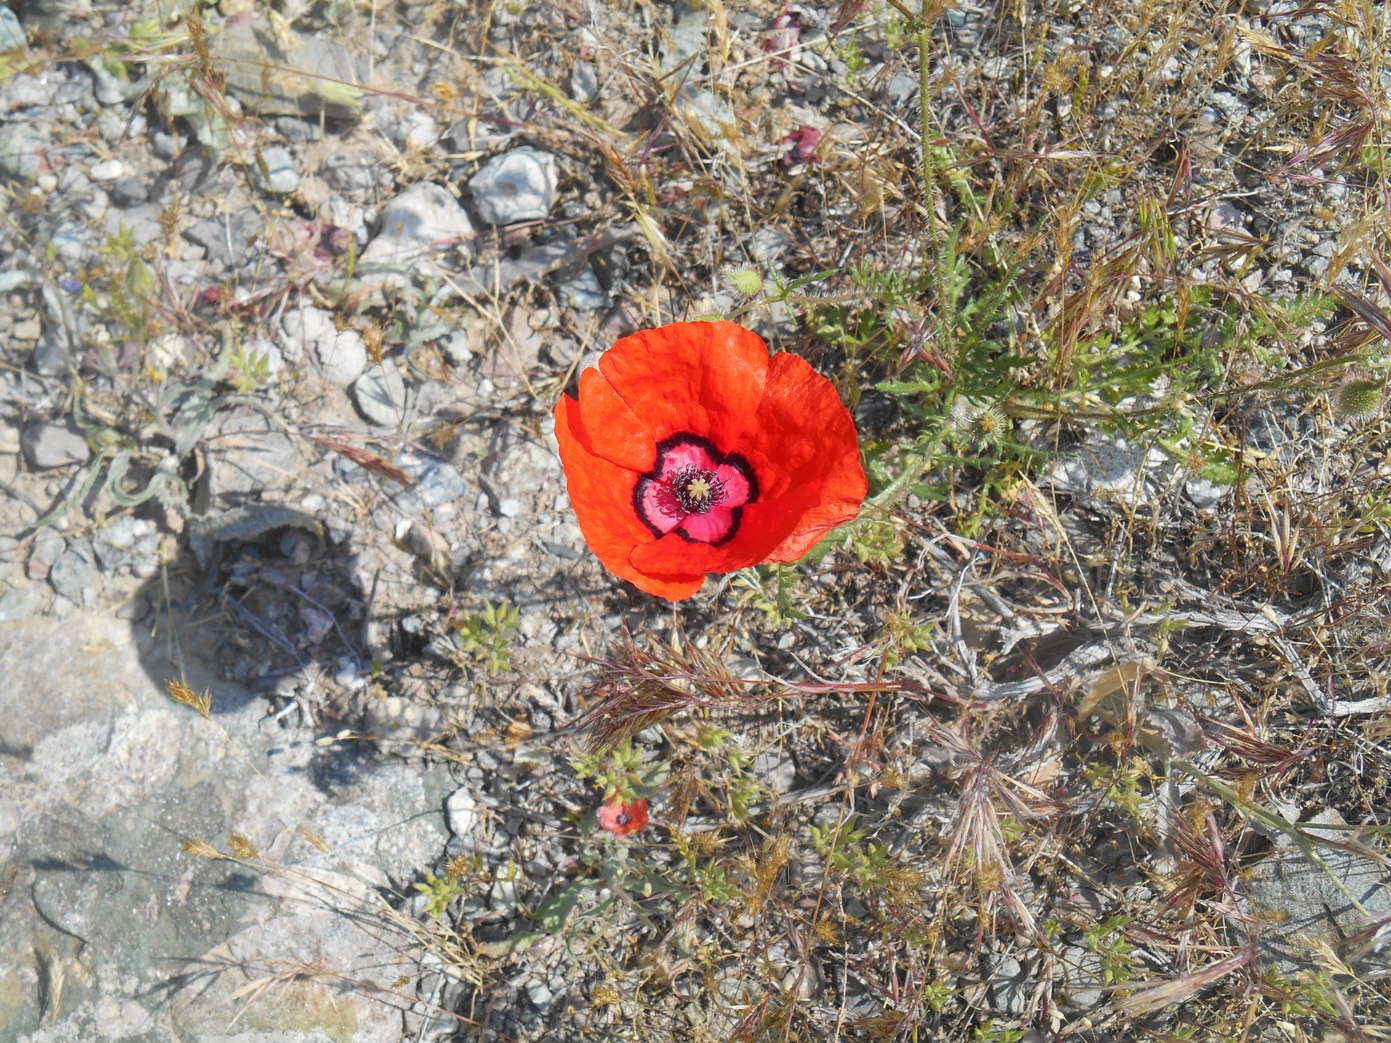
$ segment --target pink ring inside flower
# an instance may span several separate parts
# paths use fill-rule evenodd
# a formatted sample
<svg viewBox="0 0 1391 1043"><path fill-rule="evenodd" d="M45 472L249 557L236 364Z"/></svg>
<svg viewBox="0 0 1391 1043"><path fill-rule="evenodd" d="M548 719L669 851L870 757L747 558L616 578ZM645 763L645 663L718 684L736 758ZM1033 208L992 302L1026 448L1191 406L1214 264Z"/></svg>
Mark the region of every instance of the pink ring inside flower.
<svg viewBox="0 0 1391 1043"><path fill-rule="evenodd" d="M657 444L658 457L654 469L639 479L633 493L633 505L639 519L658 538L673 532L687 541L717 545L727 542L737 533L743 506L757 499L757 482L751 467L739 453L722 454L709 439L686 433L677 433Z"/></svg>

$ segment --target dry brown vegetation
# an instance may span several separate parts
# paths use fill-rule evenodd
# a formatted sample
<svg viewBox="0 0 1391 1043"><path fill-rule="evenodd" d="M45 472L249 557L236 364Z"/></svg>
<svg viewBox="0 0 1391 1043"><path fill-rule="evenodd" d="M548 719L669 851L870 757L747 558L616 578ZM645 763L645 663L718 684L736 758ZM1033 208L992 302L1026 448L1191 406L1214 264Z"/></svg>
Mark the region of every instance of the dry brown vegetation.
<svg viewBox="0 0 1391 1043"><path fill-rule="evenodd" d="M993 7L871 0L820 5L707 0L702 5L437 3L344 16L348 41L398 17L431 56L417 82L372 85L448 121L495 120L564 158L576 241L622 243L619 306L575 319L570 358L526 370L507 405L363 446L317 438L392 483L392 454L496 425L535 438L584 357L630 327L712 314L738 318L831 375L858 420L872 495L860 520L802 563L712 579L696 601L669 609L616 589L587 558L570 569L548 625L578 635L579 658L530 639L428 554L420 576L443 593L422 615L459 642L453 665L390 664L382 690L423 701L460 678L492 731L438 735L425 754L469 764L479 751L551 750L547 772L523 764L512 798L551 869L523 881L521 918L488 917L466 904L522 869L452 857L439 874L422 865L413 934L461 983L447 1006L461 1040L1374 1040L1389 1030L1383 934L1391 913L1378 885L1390 761L1387 699L1388 423L1383 407L1391 313L1386 233L1391 14L1376 4L1030 3ZM376 361L399 343L405 311L330 280L287 245L273 278L210 319L137 285L150 310L125 310L126 325L251 330L280 301L310 294L365 330ZM557 307L538 272L441 313L486 332L501 358L532 313ZM83 408L133 432L163 425L158 388L134 377L88 389ZM612 792L651 800L652 825L621 841L595 828L592 809ZM167 76L186 75L215 100L221 79L194 30ZM441 154L395 150L398 185L445 174ZM560 970L567 999L525 1011L519 984ZM578 104L566 85L577 56L594 64L604 85L597 105ZM527 723L529 687L542 686L570 713L542 732ZM516 253L517 240L480 238L477 272ZM702 21L694 51L673 36L694 10ZM129 256L87 278L131 280Z"/></svg>

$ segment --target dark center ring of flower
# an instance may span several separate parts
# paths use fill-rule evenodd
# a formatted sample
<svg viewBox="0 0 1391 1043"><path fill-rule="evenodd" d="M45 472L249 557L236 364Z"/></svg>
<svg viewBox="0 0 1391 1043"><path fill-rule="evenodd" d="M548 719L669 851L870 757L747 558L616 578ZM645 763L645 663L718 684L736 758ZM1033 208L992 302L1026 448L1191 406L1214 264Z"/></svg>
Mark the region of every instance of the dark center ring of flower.
<svg viewBox="0 0 1391 1043"><path fill-rule="evenodd" d="M654 469L638 479L631 500L638 519L658 538L672 533L689 542L722 545L733 539L739 529L743 507L758 500L758 484L752 465L739 453L724 453L708 438L682 431L659 441ZM671 453L684 454L671 461Z"/></svg>
<svg viewBox="0 0 1391 1043"><path fill-rule="evenodd" d="M673 477L670 487L682 511L688 514L703 514L726 499L724 482L711 471L689 466L680 471Z"/></svg>

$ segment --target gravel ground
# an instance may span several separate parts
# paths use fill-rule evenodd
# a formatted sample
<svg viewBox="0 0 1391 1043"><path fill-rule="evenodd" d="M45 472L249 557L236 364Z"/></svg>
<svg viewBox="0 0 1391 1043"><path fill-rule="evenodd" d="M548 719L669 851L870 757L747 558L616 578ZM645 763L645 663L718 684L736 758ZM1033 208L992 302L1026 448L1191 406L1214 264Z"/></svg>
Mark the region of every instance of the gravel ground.
<svg viewBox="0 0 1391 1043"><path fill-rule="evenodd" d="M0 295L0 662L0 949L0 1038L22 1040L1136 1039L1221 1038L1222 1012L1276 986L1232 985L1250 962L1296 980L1323 945L1368 983L1347 1012L1260 1017L1248 1039L1318 1038L1382 1010L1379 932L1391 908L1376 850L1355 843L1314 854L1287 822L1365 825L1384 805L1384 631L1388 446L1383 418L1338 411L1336 379L1376 369L1379 152L1350 172L1342 150L1387 88L1366 27L1341 8L1130 11L1062 4L1008 13L962 3L935 20L929 77L940 186L921 192L919 69L912 28L893 4L566 4L36 0L0 8ZM864 265L922 277L922 215L956 231L1009 195L999 237L1031 259L1015 273L1033 309L992 318L987 339L1029 356L1072 308L1105 298L1104 321L1076 334L1077 355L1130 337L1125 373L1139 372L1166 335L1225 366L1221 390L1173 412L1185 369L1002 415L962 396L952 459L817 563L707 581L701 597L676 609L617 582L592 559L570 510L550 416L559 394L619 336L672 319L735 313L776 345L802 351L847 392L868 459L893 470L920 423L911 396L885 391L852 318L819 327L798 292L740 294L732 268L789 279ZM657 691L691 712L650 719L606 759L577 734L584 714ZM1001 423L1035 468L1002 489L974 461ZM650 799L652 822L626 837L600 826L595 811L617 790ZM888 354L930 360L925 303L908 294ZM1146 991L1226 960L1212 997L1185 1010ZM829 316L844 287L813 284ZM1185 342L1180 308L1207 324ZM1237 357L1237 333L1269 350Z"/></svg>

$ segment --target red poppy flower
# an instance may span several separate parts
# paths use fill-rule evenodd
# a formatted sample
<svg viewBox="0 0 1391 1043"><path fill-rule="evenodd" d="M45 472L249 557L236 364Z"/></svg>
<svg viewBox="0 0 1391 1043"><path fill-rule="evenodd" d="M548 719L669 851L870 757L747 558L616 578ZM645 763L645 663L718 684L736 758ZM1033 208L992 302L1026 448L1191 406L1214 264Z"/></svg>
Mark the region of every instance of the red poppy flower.
<svg viewBox="0 0 1391 1043"><path fill-rule="evenodd" d="M621 836L644 829L648 821L648 800L641 799L626 803L619 802L616 797L614 802L600 806L596 813L600 827Z"/></svg>
<svg viewBox="0 0 1391 1043"><path fill-rule="evenodd" d="M588 545L609 570L646 591L675 601L695 595L707 573L732 571L759 563L797 561L834 527L855 517L867 490L852 419L831 384L797 354L770 354L759 336L735 324L721 321L672 324L621 339L581 376L578 400L564 395L555 410L556 432L572 505Z"/></svg>

